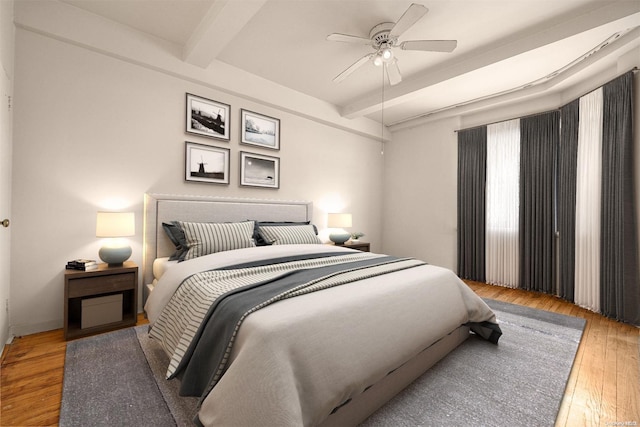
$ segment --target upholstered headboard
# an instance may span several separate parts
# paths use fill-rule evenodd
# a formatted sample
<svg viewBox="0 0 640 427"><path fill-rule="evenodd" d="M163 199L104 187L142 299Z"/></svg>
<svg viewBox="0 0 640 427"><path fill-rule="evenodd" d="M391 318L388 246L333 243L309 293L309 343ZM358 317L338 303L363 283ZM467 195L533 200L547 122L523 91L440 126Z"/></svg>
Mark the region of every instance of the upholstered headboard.
<svg viewBox="0 0 640 427"><path fill-rule="evenodd" d="M145 194L144 206L145 212L144 223L143 276L145 285L153 280L152 266L156 258L169 256L174 252L175 248L163 230L162 223L176 220L196 222L230 222L250 220L267 221L311 221L313 207L310 201L289 201L231 198L224 198L208 196L194 196L155 194Z"/></svg>

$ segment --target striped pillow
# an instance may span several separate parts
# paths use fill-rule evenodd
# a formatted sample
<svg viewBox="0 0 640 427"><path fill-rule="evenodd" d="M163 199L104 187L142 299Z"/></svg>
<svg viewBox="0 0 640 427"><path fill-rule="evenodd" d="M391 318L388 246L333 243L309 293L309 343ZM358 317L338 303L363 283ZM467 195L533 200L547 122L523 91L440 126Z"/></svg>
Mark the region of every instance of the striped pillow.
<svg viewBox="0 0 640 427"><path fill-rule="evenodd" d="M186 260L213 253L256 246L252 237L254 225L254 221L250 221L235 223L200 223L177 221L184 232L186 240L188 246L188 250L184 258Z"/></svg>
<svg viewBox="0 0 640 427"><path fill-rule="evenodd" d="M264 226L260 225L259 231L264 240L269 244L274 245L297 244L320 244L322 243L315 233L313 225L272 226Z"/></svg>
<svg viewBox="0 0 640 427"><path fill-rule="evenodd" d="M262 246L269 245L269 243L265 241L259 231L260 227L264 227L267 226L271 227L278 226L285 226L306 225L310 224L310 221L303 222L281 221L265 221L263 222L259 221L255 221L255 224L253 237L256 243L256 246ZM317 227L313 224L311 224L313 228L316 235L318 235Z"/></svg>

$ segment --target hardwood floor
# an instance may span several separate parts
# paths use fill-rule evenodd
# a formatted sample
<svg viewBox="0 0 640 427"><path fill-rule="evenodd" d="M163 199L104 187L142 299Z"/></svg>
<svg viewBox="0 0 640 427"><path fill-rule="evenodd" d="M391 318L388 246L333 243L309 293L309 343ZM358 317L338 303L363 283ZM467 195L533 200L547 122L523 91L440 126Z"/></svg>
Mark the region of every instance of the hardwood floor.
<svg viewBox="0 0 640 427"><path fill-rule="evenodd" d="M631 426L640 425L640 386L639 355L640 329L608 319L551 296L472 282L466 282L479 296L584 318L587 322L556 422L556 426ZM0 426L41 426L58 425L66 345L61 329L18 338L3 352L0 377ZM140 315L138 325L147 322Z"/></svg>

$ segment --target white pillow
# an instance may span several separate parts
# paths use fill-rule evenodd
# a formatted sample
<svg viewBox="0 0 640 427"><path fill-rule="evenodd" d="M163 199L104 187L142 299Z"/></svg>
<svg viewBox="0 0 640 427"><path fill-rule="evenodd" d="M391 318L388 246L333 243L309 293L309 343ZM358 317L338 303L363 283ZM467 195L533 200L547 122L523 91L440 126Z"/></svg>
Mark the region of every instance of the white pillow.
<svg viewBox="0 0 640 427"><path fill-rule="evenodd" d="M154 260L152 269L154 278L159 279L170 266L177 264L178 261L170 261L168 257L161 257L163 258L158 258Z"/></svg>

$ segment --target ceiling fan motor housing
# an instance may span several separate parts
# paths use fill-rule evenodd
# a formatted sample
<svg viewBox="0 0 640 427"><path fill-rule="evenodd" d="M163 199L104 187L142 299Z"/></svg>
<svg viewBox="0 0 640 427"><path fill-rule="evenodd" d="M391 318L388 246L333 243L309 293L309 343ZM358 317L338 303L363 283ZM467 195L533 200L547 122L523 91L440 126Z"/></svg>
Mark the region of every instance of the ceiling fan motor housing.
<svg viewBox="0 0 640 427"><path fill-rule="evenodd" d="M383 45L393 46L397 43L397 38L391 37L390 34L392 29L395 25L395 23L390 23L382 23L375 26L371 29L369 36L372 41L372 45L376 48L379 48Z"/></svg>

